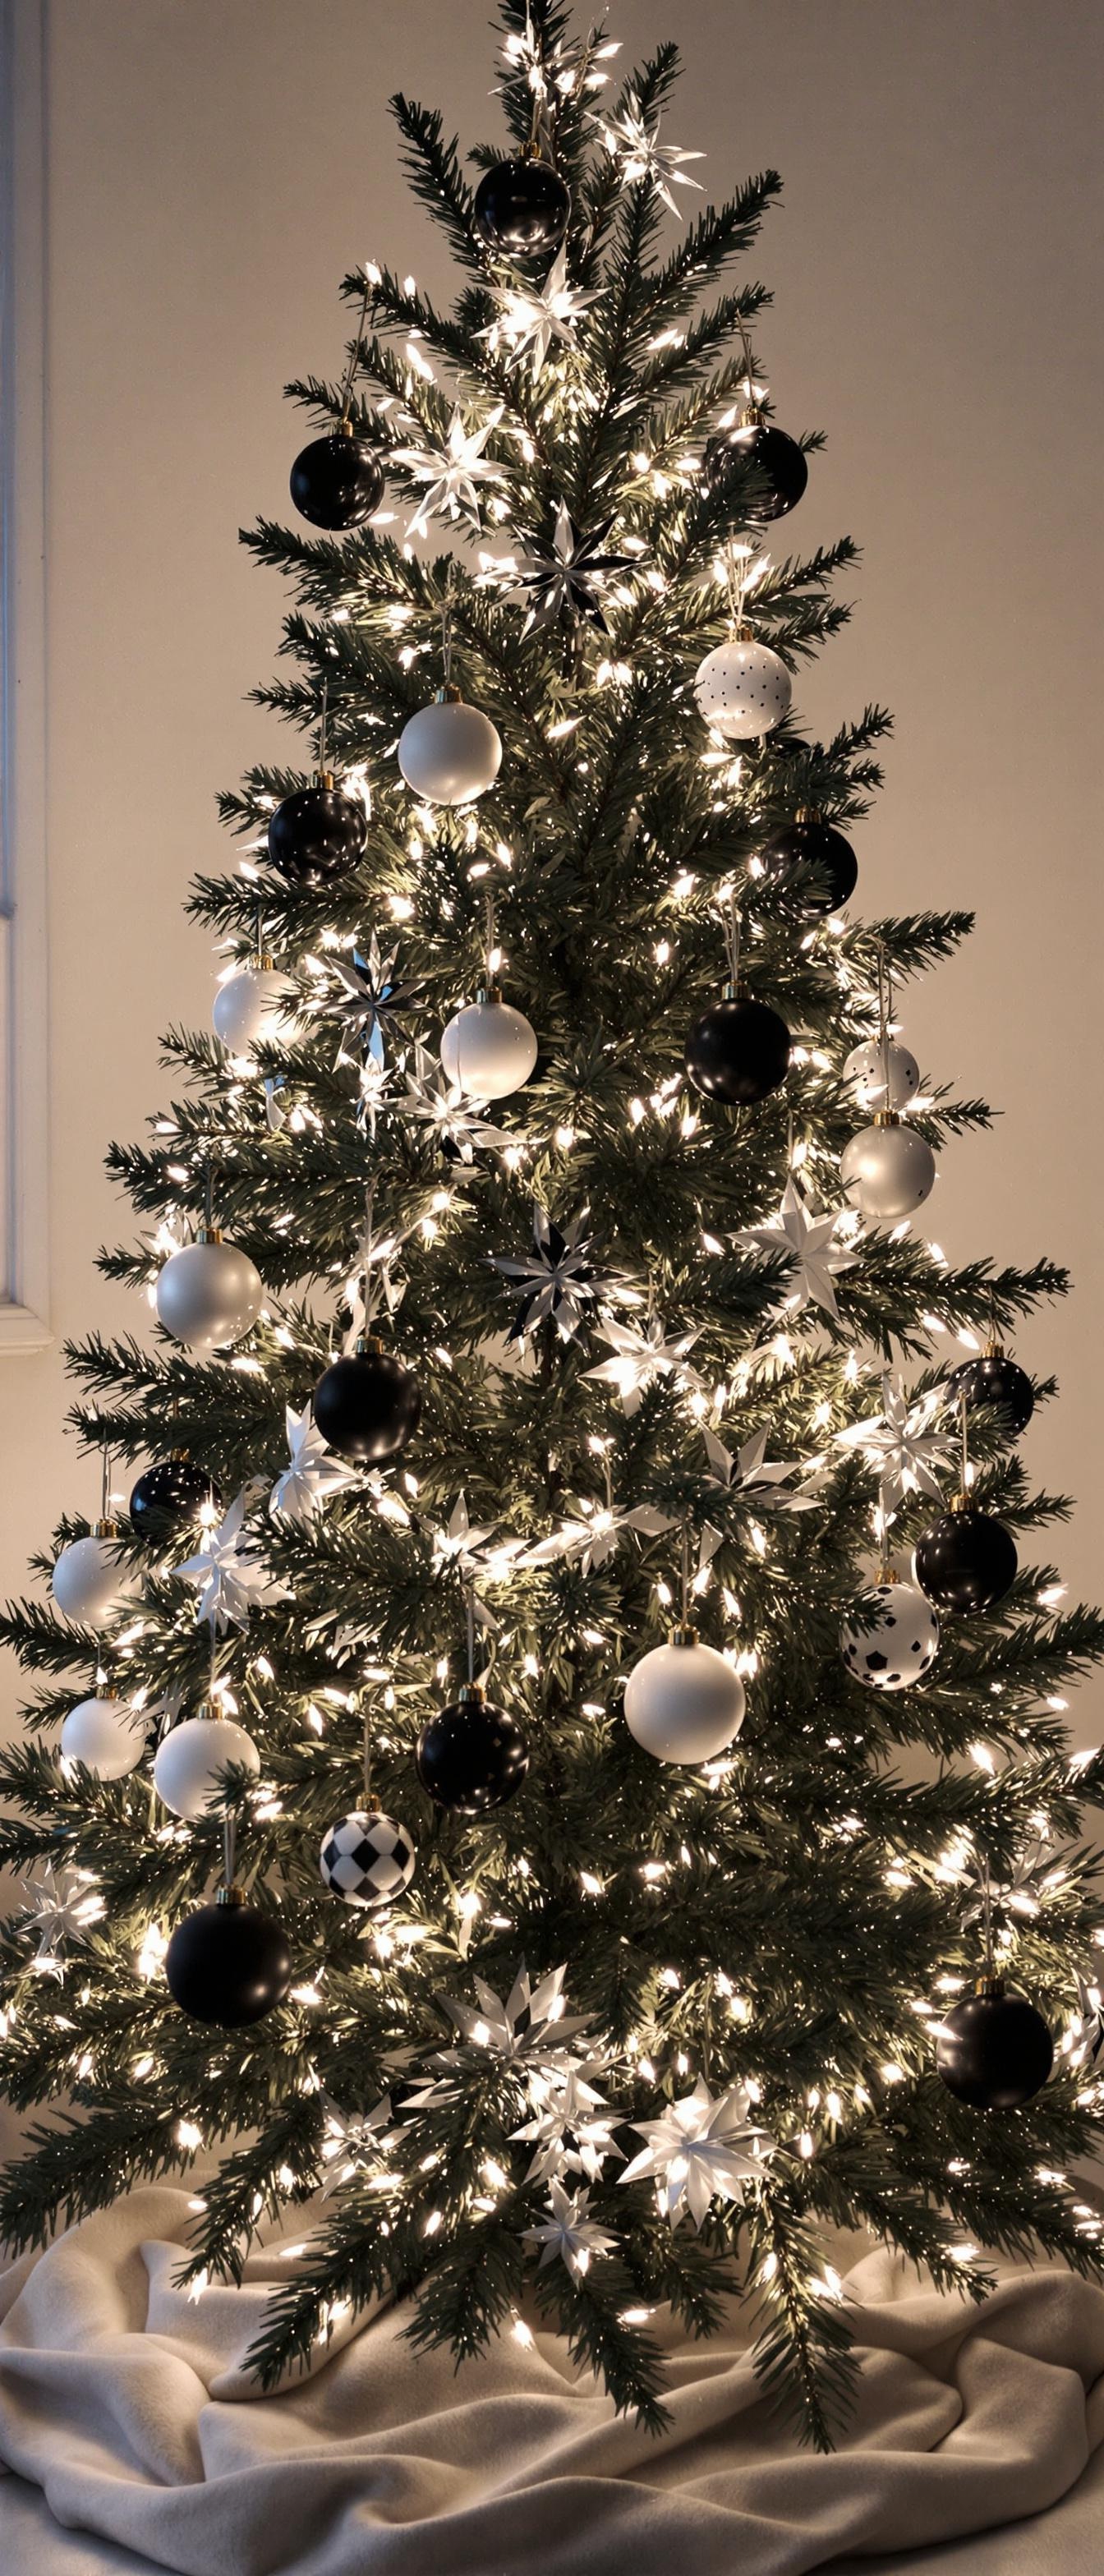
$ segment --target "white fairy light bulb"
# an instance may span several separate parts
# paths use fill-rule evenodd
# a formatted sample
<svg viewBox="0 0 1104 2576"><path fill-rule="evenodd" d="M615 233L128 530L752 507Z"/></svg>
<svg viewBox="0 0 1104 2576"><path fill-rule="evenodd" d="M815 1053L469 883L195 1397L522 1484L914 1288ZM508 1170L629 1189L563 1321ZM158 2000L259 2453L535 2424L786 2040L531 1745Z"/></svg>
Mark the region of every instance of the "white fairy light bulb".
<svg viewBox="0 0 1104 2576"><path fill-rule="evenodd" d="M432 702L409 719L399 740L398 759L403 778L414 793L432 804L461 804L484 793L496 779L502 759L502 743L495 727L482 711L464 703L457 688L447 684Z"/></svg>
<svg viewBox="0 0 1104 2576"><path fill-rule="evenodd" d="M173 1253L160 1270L156 1285L156 1307L159 1321L173 1337L191 1349L204 1355L240 1339L257 1319L264 1296L263 1284L253 1262L238 1248L224 1242L218 1227L203 1227L194 1241Z"/></svg>
<svg viewBox="0 0 1104 2576"><path fill-rule="evenodd" d="M743 1685L727 1659L714 1649L700 1643L692 1626L677 1628L670 1642L646 1654L630 1673L624 1696L625 1719L636 1741L658 1761L699 1766L724 1750L739 1733L747 1707Z"/></svg>
<svg viewBox="0 0 1104 2576"><path fill-rule="evenodd" d="M537 1064L538 1040L525 1014L502 1001L497 985L491 984L450 1019L441 1036L440 1059L448 1080L470 1097L489 1101L507 1097L526 1082Z"/></svg>
<svg viewBox="0 0 1104 2576"><path fill-rule="evenodd" d="M100 1779L117 1779L136 1769L144 1750L145 1726L131 1703L123 1700L108 1687L71 1708L64 1721L60 1739L60 1752L66 1761L79 1763Z"/></svg>
<svg viewBox="0 0 1104 2576"><path fill-rule="evenodd" d="M232 1055L247 1055L258 1042L276 1043L290 1032L296 1016L298 989L294 978L276 967L272 956L259 953L218 987L211 1012L216 1036Z"/></svg>
<svg viewBox="0 0 1104 2576"><path fill-rule="evenodd" d="M247 1731L228 1718L210 1715L204 1710L173 1728L161 1741L154 1760L154 1785L162 1802L181 1818L194 1823L207 1812L218 1791L220 1775L230 1766L247 1769L255 1776L260 1774L260 1755Z"/></svg>

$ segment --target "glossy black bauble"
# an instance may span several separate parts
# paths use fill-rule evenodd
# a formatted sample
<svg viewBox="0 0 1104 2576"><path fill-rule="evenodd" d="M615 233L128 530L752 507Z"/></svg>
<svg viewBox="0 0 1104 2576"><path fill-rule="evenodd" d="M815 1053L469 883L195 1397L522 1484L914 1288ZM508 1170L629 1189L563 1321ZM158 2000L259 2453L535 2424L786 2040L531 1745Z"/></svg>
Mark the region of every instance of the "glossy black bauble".
<svg viewBox="0 0 1104 2576"><path fill-rule="evenodd" d="M313 1411L317 1429L329 1446L341 1454L363 1462L381 1462L402 1450L418 1426L422 1398L415 1375L389 1351L371 1349L336 1360L324 1373L313 1394Z"/></svg>
<svg viewBox="0 0 1104 2576"><path fill-rule="evenodd" d="M837 828L818 818L798 819L774 835L759 852L764 879L785 890L805 868L815 872L808 881L799 882L799 899L803 913L811 917L829 914L841 908L854 891L858 878L858 864L849 842Z"/></svg>
<svg viewBox="0 0 1104 2576"><path fill-rule="evenodd" d="M422 1728L416 1748L416 1764L421 1784L438 1806L463 1815L478 1816L502 1804L518 1790L528 1770L529 1752L525 1736L507 1712L479 1697L445 1707Z"/></svg>
<svg viewBox="0 0 1104 2576"><path fill-rule="evenodd" d="M159 1462L142 1473L130 1494L129 1511L136 1536L154 1546L165 1545L180 1531L196 1523L205 1505L212 1505L216 1517L222 1514L222 1496L209 1473L184 1453Z"/></svg>
<svg viewBox="0 0 1104 2576"><path fill-rule="evenodd" d="M753 422L707 441L703 456L703 474L710 489L716 488L741 462L753 465L763 488L756 499L747 502L747 516L752 519L773 520L787 514L801 499L808 482L807 460L798 443L771 423Z"/></svg>
<svg viewBox="0 0 1104 2576"><path fill-rule="evenodd" d="M924 1592L939 1608L964 1613L984 1611L1006 1595L1017 1574L1017 1553L1011 1534L997 1518L970 1507L943 1515L918 1540L915 1551L915 1575Z"/></svg>
<svg viewBox="0 0 1104 2576"><path fill-rule="evenodd" d="M991 1987L965 1998L947 2014L937 2034L936 2065L944 2084L958 2099L976 2108L1011 2110L1031 2099L1046 2082L1053 2064L1053 2044L1049 2030L1039 2013L1024 1998L1007 1994L997 1981Z"/></svg>
<svg viewBox="0 0 1104 2576"><path fill-rule="evenodd" d="M309 443L296 458L290 474L290 493L297 511L312 524L328 530L343 531L360 525L378 509L384 493L384 476L378 458L364 440L338 431Z"/></svg>
<svg viewBox="0 0 1104 2576"><path fill-rule="evenodd" d="M310 884L330 882L355 865L365 849L368 823L363 806L329 786L317 784L293 793L275 810L268 825L268 853L273 864L291 881Z"/></svg>
<svg viewBox="0 0 1104 2576"><path fill-rule="evenodd" d="M950 1373L947 1382L957 1398L965 1391L970 1406L988 1407L1005 1439L1014 1439L1027 1427L1034 1409L1034 1392L1030 1379L1022 1368L1003 1353L992 1353L966 1362Z"/></svg>
<svg viewBox="0 0 1104 2576"><path fill-rule="evenodd" d="M164 1967L170 1992L180 2009L197 2020L232 2030L256 2022L285 1997L292 1975L291 1957L282 1928L275 1920L249 1905L207 1904L178 1925L169 1943Z"/></svg>
<svg viewBox="0 0 1104 2576"><path fill-rule="evenodd" d="M477 188L474 201L474 222L483 239L492 249L520 255L551 252L562 242L570 216L570 193L564 181L548 163L533 157L521 156L504 161L487 172Z"/></svg>
<svg viewBox="0 0 1104 2576"><path fill-rule="evenodd" d="M695 1086L708 1096L731 1105L748 1105L762 1100L778 1088L785 1079L790 1059L790 1034L782 1018L767 1005L747 997L722 1000L705 1011L693 1025L686 1040L685 1067Z"/></svg>

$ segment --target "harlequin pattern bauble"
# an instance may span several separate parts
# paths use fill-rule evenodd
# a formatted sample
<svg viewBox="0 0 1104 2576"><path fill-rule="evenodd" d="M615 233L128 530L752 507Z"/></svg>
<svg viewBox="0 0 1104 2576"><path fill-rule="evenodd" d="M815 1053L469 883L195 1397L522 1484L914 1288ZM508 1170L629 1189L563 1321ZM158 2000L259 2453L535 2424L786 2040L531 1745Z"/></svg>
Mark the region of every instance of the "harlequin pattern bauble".
<svg viewBox="0 0 1104 2576"><path fill-rule="evenodd" d="M399 739L398 759L403 778L415 794L432 803L459 804L483 794L496 779L502 759L502 742L492 722L481 710L445 693L410 717Z"/></svg>
<svg viewBox="0 0 1104 2576"><path fill-rule="evenodd" d="M999 1980L993 1980L978 1992L964 1998L947 2013L936 2031L936 2068L943 2082L957 2099L975 2108L1007 2111L1019 2107L1039 2092L1051 2073L1054 2054L1052 2037L1042 2016L1024 1998L1007 1993Z"/></svg>
<svg viewBox="0 0 1104 2576"><path fill-rule="evenodd" d="M416 1865L416 1850L408 1829L378 1811L355 1811L339 1819L326 1833L320 1851L320 1872L325 1885L349 1904L370 1908L389 1905L401 1895L412 1880Z"/></svg>
<svg viewBox="0 0 1104 2576"><path fill-rule="evenodd" d="M444 1028L439 1055L447 1079L470 1097L489 1100L507 1097L527 1081L537 1063L537 1038L525 1014L496 998L489 997L461 1008Z"/></svg>
<svg viewBox="0 0 1104 2576"><path fill-rule="evenodd" d="M479 1816L508 1801L522 1785L530 1763L527 1738L508 1712L486 1700L475 1686L466 1686L457 1702L442 1709L423 1726L416 1746L416 1766L421 1785L438 1806L461 1815Z"/></svg>
<svg viewBox="0 0 1104 2576"><path fill-rule="evenodd" d="M937 1177L935 1156L924 1138L908 1125L874 1122L850 1140L841 1158L840 1173L846 1197L865 1216L891 1221L907 1217L928 1198Z"/></svg>
<svg viewBox="0 0 1104 2576"><path fill-rule="evenodd" d="M275 968L271 960L262 958L246 965L218 987L211 1013L216 1036L233 1055L246 1055L258 1042L275 1043L289 1034L294 1022L299 999L298 988L293 977Z"/></svg>
<svg viewBox="0 0 1104 2576"><path fill-rule="evenodd" d="M747 996L724 999L708 1008L690 1028L685 1047L685 1069L698 1091L729 1105L751 1105L766 1098L784 1082L790 1063L791 1036L781 1016L768 1006Z"/></svg>
<svg viewBox="0 0 1104 2576"><path fill-rule="evenodd" d="M310 442L297 456L290 472L290 490L295 509L312 524L332 531L344 531L361 525L378 509L384 493L384 474L378 457L364 440L341 429Z"/></svg>
<svg viewBox="0 0 1104 2576"><path fill-rule="evenodd" d="M285 1934L278 1921L242 1901L238 1891L225 1891L228 1900L206 1905L184 1919L171 1936L165 1960L165 1978L174 2001L190 2018L226 2029L240 2028L256 2022L284 1999L291 1981L292 1961Z"/></svg>
<svg viewBox="0 0 1104 2576"><path fill-rule="evenodd" d="M156 1305L159 1321L174 1338L202 1355L239 1340L256 1321L264 1298L264 1286L252 1261L236 1246L223 1242L215 1232L181 1248L164 1263L157 1280Z"/></svg>
<svg viewBox="0 0 1104 2576"><path fill-rule="evenodd" d="M1015 1439L1027 1426L1034 1411L1034 1389L1026 1372L1003 1352L993 1352L965 1362L948 1374L947 1385L957 1398L964 1392L971 1406L987 1408L996 1425L1007 1440Z"/></svg>
<svg viewBox="0 0 1104 2576"><path fill-rule="evenodd" d="M128 1511L136 1534L152 1546L165 1546L179 1533L190 1529L209 1506L212 1521L222 1516L222 1494L209 1473L183 1451L144 1470L131 1492Z"/></svg>
<svg viewBox="0 0 1104 2576"><path fill-rule="evenodd" d="M1010 1532L996 1517L967 1505L942 1516L918 1539L914 1556L915 1576L925 1592L940 1608L964 1614L983 1611L996 1604L1009 1591L1017 1572L1017 1552Z"/></svg>
<svg viewBox="0 0 1104 2576"><path fill-rule="evenodd" d="M624 1717L635 1740L656 1759L671 1764L699 1765L719 1755L737 1736L744 1720L746 1701L742 1682L730 1663L713 1648L699 1643L689 1631L684 1642L678 1638L647 1653L629 1674L624 1697Z"/></svg>
<svg viewBox="0 0 1104 2576"><path fill-rule="evenodd" d="M485 243L493 250L522 256L549 253L559 245L568 227L571 202L569 188L556 171L547 163L534 155L524 154L500 162L484 175L475 193L473 209L475 224Z"/></svg>
<svg viewBox="0 0 1104 2576"><path fill-rule="evenodd" d="M819 817L799 818L772 836L758 853L766 882L787 891L793 885L803 914L810 918L832 914L848 901L858 881L858 863L851 845L839 830Z"/></svg>
<svg viewBox="0 0 1104 2576"><path fill-rule="evenodd" d="M923 1592L909 1583L887 1582L876 1586L844 1623L840 1640L843 1663L854 1678L865 1686L886 1691L909 1688L930 1669L939 1648L939 1626L935 1611Z"/></svg>
<svg viewBox="0 0 1104 2576"><path fill-rule="evenodd" d="M711 490L723 483L735 465L744 460L753 465L763 487L756 497L748 497L743 514L750 520L774 520L788 513L803 496L809 478L805 453L794 439L773 424L753 419L708 439L703 456L703 476Z"/></svg>
<svg viewBox="0 0 1104 2576"><path fill-rule="evenodd" d="M66 1618L97 1631L111 1625L119 1613L133 1584L133 1576L120 1560L114 1524L100 1524L95 1533L72 1542L61 1550L52 1570L51 1587L55 1603Z"/></svg>
<svg viewBox="0 0 1104 2576"><path fill-rule="evenodd" d="M178 1724L162 1740L154 1759L154 1785L161 1800L177 1815L193 1823L207 1813L220 1794L220 1777L230 1766L260 1775L260 1756L249 1734L230 1718L197 1715Z"/></svg>
<svg viewBox="0 0 1104 2576"><path fill-rule="evenodd" d="M421 1392L414 1374L390 1351L370 1347L334 1361L319 1380L313 1395L314 1422L323 1440L340 1455L375 1464L400 1453L416 1430L421 1410Z"/></svg>
<svg viewBox="0 0 1104 2576"><path fill-rule="evenodd" d="M342 794L328 775L324 779L289 796L275 810L268 824L268 853L273 865L289 880L307 885L329 883L349 872L363 855L367 840L367 817L363 804Z"/></svg>
<svg viewBox="0 0 1104 2576"><path fill-rule="evenodd" d="M792 698L792 678L782 659L766 645L748 639L726 641L704 658L695 675L694 688L698 710L712 730L730 739L749 739L766 734L785 720Z"/></svg>
<svg viewBox="0 0 1104 2576"><path fill-rule="evenodd" d="M900 1112L915 1098L920 1086L920 1073L916 1060L908 1049L893 1040L888 1043L883 1062L883 1048L876 1038L853 1047L843 1065L844 1079L854 1084L865 1107L875 1111L887 1108Z"/></svg>
<svg viewBox="0 0 1104 2576"><path fill-rule="evenodd" d="M63 1759L82 1765L100 1779L117 1779L133 1771L143 1757L146 1728L131 1704L106 1690L81 1702L68 1712L61 1729L60 1748Z"/></svg>

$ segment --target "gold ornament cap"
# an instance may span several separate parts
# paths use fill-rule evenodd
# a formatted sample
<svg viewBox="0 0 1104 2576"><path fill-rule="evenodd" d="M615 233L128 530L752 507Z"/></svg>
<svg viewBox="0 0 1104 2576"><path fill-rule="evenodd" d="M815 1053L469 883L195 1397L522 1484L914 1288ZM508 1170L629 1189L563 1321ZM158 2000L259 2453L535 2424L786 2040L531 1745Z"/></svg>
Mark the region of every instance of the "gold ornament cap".
<svg viewBox="0 0 1104 2576"><path fill-rule="evenodd" d="M484 1703L484 1693L480 1684L473 1682L465 1682L460 1686L457 1697L457 1705L461 1707L480 1706Z"/></svg>
<svg viewBox="0 0 1104 2576"><path fill-rule="evenodd" d="M460 688L450 682L442 685L435 694L435 703L450 705L462 703L462 694Z"/></svg>
<svg viewBox="0 0 1104 2576"><path fill-rule="evenodd" d="M897 1111L890 1108L886 1108L876 1111L873 1123L878 1128L899 1128L902 1123L901 1117Z"/></svg>
<svg viewBox="0 0 1104 2576"><path fill-rule="evenodd" d="M1001 1999L1005 1992L1004 1979L994 1974L987 1974L975 1979L973 1991L975 1996L994 2000Z"/></svg>
<svg viewBox="0 0 1104 2576"><path fill-rule="evenodd" d="M114 1539L120 1535L120 1524L111 1517L100 1517L94 1527L94 1534L97 1539Z"/></svg>
<svg viewBox="0 0 1104 2576"><path fill-rule="evenodd" d="M235 1884L224 1884L217 1890L216 1905L222 1908L242 1907L246 1901L242 1889Z"/></svg>
<svg viewBox="0 0 1104 2576"><path fill-rule="evenodd" d="M671 1630L669 1642L672 1646L694 1648L699 1641L697 1628L692 1623L681 1623Z"/></svg>
<svg viewBox="0 0 1104 2576"><path fill-rule="evenodd" d="M210 1243L220 1244L223 1240L223 1229L216 1223L204 1223L197 1229L195 1240L199 1244Z"/></svg>

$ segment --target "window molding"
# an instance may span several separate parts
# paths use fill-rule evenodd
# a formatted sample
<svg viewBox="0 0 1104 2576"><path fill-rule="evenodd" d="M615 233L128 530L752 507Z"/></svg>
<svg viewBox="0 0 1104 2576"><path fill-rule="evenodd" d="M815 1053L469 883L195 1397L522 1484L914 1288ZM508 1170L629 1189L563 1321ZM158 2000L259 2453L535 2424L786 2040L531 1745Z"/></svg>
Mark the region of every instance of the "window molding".
<svg viewBox="0 0 1104 2576"><path fill-rule="evenodd" d="M0 1125L0 1356L43 1349L54 1339L49 1320L49 1089L46 818L45 367L45 0L0 0L0 678Z"/></svg>

